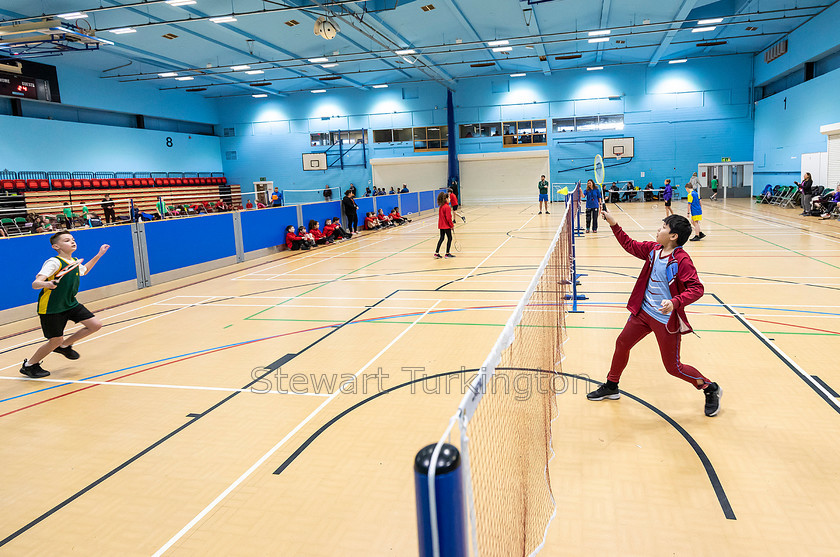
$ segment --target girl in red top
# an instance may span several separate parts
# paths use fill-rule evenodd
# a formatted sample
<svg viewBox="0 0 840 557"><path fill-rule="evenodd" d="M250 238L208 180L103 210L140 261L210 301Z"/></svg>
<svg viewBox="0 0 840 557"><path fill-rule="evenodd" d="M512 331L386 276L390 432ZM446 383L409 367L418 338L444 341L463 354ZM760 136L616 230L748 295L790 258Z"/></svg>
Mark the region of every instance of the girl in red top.
<svg viewBox="0 0 840 557"><path fill-rule="evenodd" d="M445 237L447 242L445 257L450 258L456 257L450 253L452 241L452 231L454 224L452 217L452 210L449 204L449 195L445 192L440 192L437 199L439 207L439 219L438 226L440 234L439 240L434 255L435 258L441 258L439 251Z"/></svg>
<svg viewBox="0 0 840 557"><path fill-rule="evenodd" d="M285 240L287 248L290 250L296 250L301 249L308 250L310 246L305 243L304 238L295 234L295 229L293 225L286 226Z"/></svg>
<svg viewBox="0 0 840 557"><path fill-rule="evenodd" d="M378 221L373 214L373 213L366 213L365 222L365 229L370 230L378 229L380 226Z"/></svg>
<svg viewBox="0 0 840 557"><path fill-rule="evenodd" d="M315 240L316 244L320 244L333 243L332 239L326 237L320 229L318 221L314 220L309 220L309 232Z"/></svg>
<svg viewBox="0 0 840 557"><path fill-rule="evenodd" d="M392 211L389 216L392 221L399 225L405 224L406 219L402 218L399 212L398 207L394 207Z"/></svg>
<svg viewBox="0 0 840 557"><path fill-rule="evenodd" d="M378 209L378 213L376 217L382 224L384 226L394 226L394 223L392 223L390 218L388 215L384 214L383 209Z"/></svg>
<svg viewBox="0 0 840 557"><path fill-rule="evenodd" d="M459 202L452 188L448 188L449 202L454 215L459 217L465 223L465 217L457 213L457 209L459 208Z"/></svg>

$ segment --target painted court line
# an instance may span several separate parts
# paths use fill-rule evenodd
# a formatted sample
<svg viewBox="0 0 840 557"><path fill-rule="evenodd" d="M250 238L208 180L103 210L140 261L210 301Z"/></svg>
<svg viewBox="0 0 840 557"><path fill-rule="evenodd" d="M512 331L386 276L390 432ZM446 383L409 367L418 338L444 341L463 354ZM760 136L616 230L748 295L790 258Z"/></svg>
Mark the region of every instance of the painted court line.
<svg viewBox="0 0 840 557"><path fill-rule="evenodd" d="M340 390L333 393L291 431L238 478L185 526L152 555L158 557L164 553L191 529L255 471L325 407L340 394ZM354 374L355 379L376 360L382 355L441 302L438 300L406 328L376 355Z"/></svg>
<svg viewBox="0 0 840 557"><path fill-rule="evenodd" d="M464 281L472 275L476 271L487 261L500 249L509 241L513 239L513 236L508 236L505 240L476 266L463 277L457 281ZM532 215L532 217L530 218L515 231L520 231L538 215Z"/></svg>

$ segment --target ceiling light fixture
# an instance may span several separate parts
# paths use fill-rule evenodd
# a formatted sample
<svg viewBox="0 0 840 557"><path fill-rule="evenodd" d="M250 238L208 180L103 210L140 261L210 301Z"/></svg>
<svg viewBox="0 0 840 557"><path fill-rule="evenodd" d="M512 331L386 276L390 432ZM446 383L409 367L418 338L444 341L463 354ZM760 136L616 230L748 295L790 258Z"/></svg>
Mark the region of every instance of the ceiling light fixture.
<svg viewBox="0 0 840 557"><path fill-rule="evenodd" d="M71 20L88 18L87 14L78 11L76 12L72 12L63 14L59 14L57 17L61 19Z"/></svg>
<svg viewBox="0 0 840 557"><path fill-rule="evenodd" d="M198 2L195 0L166 0L166 3L172 6L176 7L195 4Z"/></svg>
<svg viewBox="0 0 840 557"><path fill-rule="evenodd" d="M263 93L264 94L253 94L252 97L255 98L264 98L268 97L268 95Z"/></svg>
<svg viewBox="0 0 840 557"><path fill-rule="evenodd" d="M371 86L375 89L389 88L388 87L388 85L386 84L379 84Z"/></svg>
<svg viewBox="0 0 840 557"><path fill-rule="evenodd" d="M588 39L588 43L598 43L609 42L610 38L606 37L604 37L600 38Z"/></svg>
<svg viewBox="0 0 840 557"><path fill-rule="evenodd" d="M510 74L511 79L512 78L523 77L527 75L526 73L513 73L515 74Z"/></svg>
<svg viewBox="0 0 840 557"><path fill-rule="evenodd" d="M409 64L414 64L416 61L416 59L412 59L406 56L402 56L402 60Z"/></svg>
<svg viewBox="0 0 840 557"><path fill-rule="evenodd" d="M596 36L609 35L611 32L611 30L597 30L599 31L594 31L588 32L588 36Z"/></svg>
<svg viewBox="0 0 840 557"><path fill-rule="evenodd" d="M605 68L602 66L598 66L594 67L587 67L586 70L589 71L595 71L602 70Z"/></svg>
<svg viewBox="0 0 840 557"><path fill-rule="evenodd" d="M692 28L692 33L696 33L707 32L715 30L716 26L709 26L707 27L700 27L693 29Z"/></svg>
<svg viewBox="0 0 840 557"><path fill-rule="evenodd" d="M249 75L255 75L262 74L265 72L262 70L252 70L244 72Z"/></svg>
<svg viewBox="0 0 840 557"><path fill-rule="evenodd" d="M329 62L329 59L325 57L320 57L316 58L308 59L309 62L314 64L325 63Z"/></svg>
<svg viewBox="0 0 840 557"><path fill-rule="evenodd" d="M335 67L339 66L338 65L337 63L331 63L327 64L322 64L322 67L327 69Z"/></svg>
<svg viewBox="0 0 840 557"><path fill-rule="evenodd" d="M696 23L701 26L706 25L710 25L720 23L723 21L723 18L715 18L711 19L706 19L700 20Z"/></svg>
<svg viewBox="0 0 840 557"><path fill-rule="evenodd" d="M686 63L687 61L687 59L678 59L674 60L671 60L667 63L672 64L679 64Z"/></svg>
<svg viewBox="0 0 840 557"><path fill-rule="evenodd" d="M240 71L249 70L251 67L248 65L234 65L236 66L232 66L229 68L233 71Z"/></svg>
<svg viewBox="0 0 840 557"><path fill-rule="evenodd" d="M162 73L158 73L159 77L165 78L172 77L177 77L179 73L175 72L166 72Z"/></svg>
<svg viewBox="0 0 840 557"><path fill-rule="evenodd" d="M411 54L416 54L416 51L413 49L405 49L403 50L396 50L395 53L397 55L401 55L399 56Z"/></svg>
<svg viewBox="0 0 840 557"><path fill-rule="evenodd" d="M111 33L118 34L124 34L135 33L136 29L128 27L126 28L121 28L110 30Z"/></svg>
<svg viewBox="0 0 840 557"><path fill-rule="evenodd" d="M311 93L316 94L324 93L327 91L324 89L319 89L317 90L311 90Z"/></svg>
<svg viewBox="0 0 840 557"><path fill-rule="evenodd" d="M507 46L505 47L501 47L493 48L492 51L495 52L507 52L512 51L513 47Z"/></svg>
<svg viewBox="0 0 840 557"><path fill-rule="evenodd" d="M187 81L195 79L193 78L195 77L188 76L184 76L182 77L176 77L175 79L179 81Z"/></svg>
<svg viewBox="0 0 840 557"><path fill-rule="evenodd" d="M494 41L487 42L487 45L490 47L502 46L510 44L508 40L496 40Z"/></svg>
<svg viewBox="0 0 840 557"><path fill-rule="evenodd" d="M236 17L230 16L218 16L220 17L215 17L209 18L209 22L210 21L214 23L228 23L237 21Z"/></svg>

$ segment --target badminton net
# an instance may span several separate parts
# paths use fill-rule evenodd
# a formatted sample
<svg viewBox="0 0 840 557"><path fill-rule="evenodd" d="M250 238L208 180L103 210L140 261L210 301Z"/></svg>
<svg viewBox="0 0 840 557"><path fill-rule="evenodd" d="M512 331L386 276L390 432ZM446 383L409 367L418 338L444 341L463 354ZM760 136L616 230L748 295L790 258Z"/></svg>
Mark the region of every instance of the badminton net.
<svg viewBox="0 0 840 557"><path fill-rule="evenodd" d="M562 347L566 337L565 319L566 299L573 281L572 250L574 219L580 207L580 187L568 196L562 221L536 273L466 394L441 441L446 441L454 423L458 423L466 509L470 527L470 547L472 555L491 556L532 555L542 549L549 524L556 513L548 467L552 455L551 424L557 413L556 394L566 385L561 372Z"/></svg>

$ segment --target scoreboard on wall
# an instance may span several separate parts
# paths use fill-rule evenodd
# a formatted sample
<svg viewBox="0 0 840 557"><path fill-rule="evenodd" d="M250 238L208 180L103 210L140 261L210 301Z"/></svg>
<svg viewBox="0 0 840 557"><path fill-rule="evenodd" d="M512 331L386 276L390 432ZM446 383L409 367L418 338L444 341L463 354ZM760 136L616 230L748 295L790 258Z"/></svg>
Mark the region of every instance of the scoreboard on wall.
<svg viewBox="0 0 840 557"><path fill-rule="evenodd" d="M16 61L9 61L5 59L0 59L0 96L55 102L60 102L57 74L55 67L26 60Z"/></svg>

